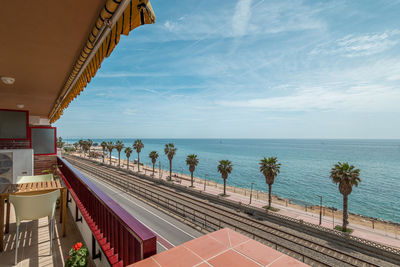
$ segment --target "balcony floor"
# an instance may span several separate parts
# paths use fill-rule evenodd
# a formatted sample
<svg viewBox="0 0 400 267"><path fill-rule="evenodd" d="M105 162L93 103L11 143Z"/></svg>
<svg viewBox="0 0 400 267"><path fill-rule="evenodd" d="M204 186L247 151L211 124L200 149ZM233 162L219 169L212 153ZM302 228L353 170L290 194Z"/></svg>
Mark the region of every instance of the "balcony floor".
<svg viewBox="0 0 400 267"><path fill-rule="evenodd" d="M82 238L68 210L67 213L67 229L66 236L60 238L61 230L61 225L59 222L59 209L56 215L57 221L56 228L54 232L53 251L53 256L49 255L50 250L48 218L44 218L34 221L25 221L20 224L20 234L18 254L18 267L27 266L64 266L64 259L68 256L68 252L76 242L82 242ZM13 207L11 206L10 226L9 233L5 235L5 243L4 252L0 253L0 266L14 266L15 244L15 237L16 231L15 216ZM94 266L91 261L88 266Z"/></svg>

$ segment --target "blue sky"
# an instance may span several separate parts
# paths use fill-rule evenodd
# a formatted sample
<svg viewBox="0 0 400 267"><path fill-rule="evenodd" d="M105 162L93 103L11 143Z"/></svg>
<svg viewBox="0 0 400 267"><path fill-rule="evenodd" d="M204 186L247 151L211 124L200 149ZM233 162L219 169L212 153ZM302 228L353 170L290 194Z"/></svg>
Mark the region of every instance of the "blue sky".
<svg viewBox="0 0 400 267"><path fill-rule="evenodd" d="M96 76L80 96L72 102L59 121L55 122L60 136L86 138L126 137L157 138L400 138L400 1L264 1L260 0L204 1L195 0L175 1L150 0L157 18L156 24L142 26L136 29L127 37L123 37L111 56L104 61Z"/></svg>

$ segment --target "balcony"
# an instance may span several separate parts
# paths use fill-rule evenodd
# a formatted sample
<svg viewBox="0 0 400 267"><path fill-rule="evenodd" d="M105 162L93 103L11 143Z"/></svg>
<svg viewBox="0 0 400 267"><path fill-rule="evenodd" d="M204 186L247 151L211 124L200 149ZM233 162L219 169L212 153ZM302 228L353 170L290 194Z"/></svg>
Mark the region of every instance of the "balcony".
<svg viewBox="0 0 400 267"><path fill-rule="evenodd" d="M56 158L59 166L58 173L68 190L67 199L67 230L65 238L61 234L61 224L57 223L53 248L53 255L49 256L49 231L47 219L43 218L38 221L31 221L23 222L20 228L21 232L19 240L18 266L63 266L69 250L77 242L84 242L89 250L91 258L90 265L113 266L125 266L156 254L156 236L148 229L127 212L89 180L77 171L67 162L61 158ZM0 255L0 261L10 267L14 261L16 228L14 211L11 207L9 233L4 236L4 251Z"/></svg>
<svg viewBox="0 0 400 267"><path fill-rule="evenodd" d="M61 224L57 223L54 233L53 250L53 255L50 256L49 230L47 218L43 218L37 221L31 221L23 222L20 227L19 249L18 258L18 266L63 266L65 258L70 248L72 248L75 243L83 240L81 235L77 228L71 215L67 212L67 235L64 237L61 236ZM5 235L4 251L0 255L0 259L1 265L10 266L14 265L15 245L15 236L16 230L14 209L11 209L10 215L10 226L9 233ZM60 209L57 209L57 219L59 215ZM93 262L91 261L89 266L93 266Z"/></svg>

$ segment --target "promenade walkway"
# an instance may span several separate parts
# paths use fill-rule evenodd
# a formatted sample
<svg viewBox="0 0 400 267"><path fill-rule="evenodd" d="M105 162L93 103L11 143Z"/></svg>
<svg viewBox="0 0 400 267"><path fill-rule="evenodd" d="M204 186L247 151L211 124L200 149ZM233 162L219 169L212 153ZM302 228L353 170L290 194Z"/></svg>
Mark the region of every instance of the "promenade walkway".
<svg viewBox="0 0 400 267"><path fill-rule="evenodd" d="M400 227L392 232L375 229L364 225L351 223L347 226L354 230L352 235L398 248L400 248ZM319 215L314 212L307 211L274 203L273 201L272 206L280 210L277 213L307 222L315 224L319 224ZM244 203L249 205L250 199L250 194L248 190L244 196L243 190L238 189L236 193L235 192L227 191L228 199ZM332 229L336 225L341 225L341 218L329 216L322 216L322 226ZM182 174L173 172L173 181L185 186L190 186L190 177ZM205 192L216 195L218 195L222 193L221 185L216 186L214 182L206 183ZM255 192L252 197L251 205L255 207L262 208L267 205L267 201L257 198ZM198 190L204 190L204 181L196 177L194 185L194 188ZM141 173L145 173L150 174L151 168L147 166L141 168ZM162 175L161 179L166 179L169 174L168 170L162 170ZM136 172L137 170L137 165L130 163L129 169ZM121 160L121 168L126 168L125 162ZM101 162L101 159L93 159L100 162ZM159 177L158 170L155 176ZM116 159L113 165L116 166ZM326 214L330 211L325 210Z"/></svg>

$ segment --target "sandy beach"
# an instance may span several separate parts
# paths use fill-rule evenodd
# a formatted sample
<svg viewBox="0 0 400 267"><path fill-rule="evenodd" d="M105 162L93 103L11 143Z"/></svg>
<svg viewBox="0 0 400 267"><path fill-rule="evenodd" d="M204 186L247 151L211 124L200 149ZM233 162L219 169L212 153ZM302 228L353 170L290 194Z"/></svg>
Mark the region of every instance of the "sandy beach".
<svg viewBox="0 0 400 267"><path fill-rule="evenodd" d="M349 216L349 227L354 230L353 235L398 247L400 247L400 224L350 213ZM287 199L274 195L272 197L272 206L278 210L277 213L298 219L313 223L318 224L319 220L320 207L318 205L310 206L304 206L294 203ZM229 179L227 179L227 189L230 198L249 205L250 195L252 195L252 201L251 205L261 208L267 204L268 194L257 190L229 186ZM332 229L336 225L341 225L342 221L342 210L337 210L333 211L332 208L322 206L322 226ZM223 182L221 178L221 183L207 180L204 187L205 180L198 177L194 177L194 185L196 190L204 190L205 186L208 193L218 194L223 191ZM180 173L172 172L172 181L186 186L190 186L190 176ZM152 166L144 165L140 167L140 172L148 175L152 175ZM130 159L129 166L130 170L137 172L137 165ZM165 179L169 174L169 170L161 169L161 179ZM127 161L121 158L121 168L127 168ZM113 157L112 162L112 166L118 166L118 159ZM156 163L155 170L155 176L159 178L160 174ZM102 153L102 147L96 147L91 150ZM103 163L109 164L109 158L107 152ZM89 158L92 160L102 162L102 158ZM82 153L71 153L74 155L82 157Z"/></svg>

